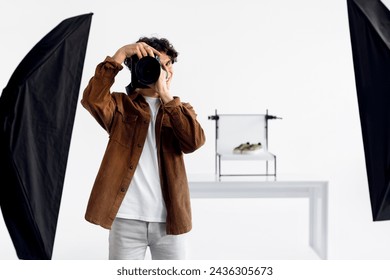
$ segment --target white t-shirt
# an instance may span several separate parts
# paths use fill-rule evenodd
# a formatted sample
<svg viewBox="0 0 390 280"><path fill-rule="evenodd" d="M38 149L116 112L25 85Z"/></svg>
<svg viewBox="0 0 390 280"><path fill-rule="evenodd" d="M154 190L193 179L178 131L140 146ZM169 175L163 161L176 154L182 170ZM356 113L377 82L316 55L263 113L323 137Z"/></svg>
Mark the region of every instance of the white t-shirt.
<svg viewBox="0 0 390 280"><path fill-rule="evenodd" d="M117 217L122 218L140 220L150 222L166 222L166 209L162 194L159 171L155 132L155 126L156 118L160 104L160 99L158 98L145 97L145 99L148 103L150 108L151 118L146 139L141 156L128 190L118 212Z"/></svg>

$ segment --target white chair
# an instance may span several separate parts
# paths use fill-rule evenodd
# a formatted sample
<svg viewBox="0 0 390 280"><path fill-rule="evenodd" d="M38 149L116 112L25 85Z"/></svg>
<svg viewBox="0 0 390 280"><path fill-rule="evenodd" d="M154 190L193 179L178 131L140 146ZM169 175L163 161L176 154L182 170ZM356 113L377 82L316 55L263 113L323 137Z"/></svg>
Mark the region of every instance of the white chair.
<svg viewBox="0 0 390 280"><path fill-rule="evenodd" d="M215 115L209 116L209 120L215 120L215 171L219 178L223 176L272 176L276 181L277 169L277 159L275 154L271 153L268 149L268 121L271 119L280 119L279 117L268 115L268 109L266 114L218 114L216 109L215 111ZM240 161L265 161L265 171L253 172L249 173L243 172L224 172L222 166L225 161L236 161L237 163ZM234 148L242 144L248 142L253 144L261 142L262 148L256 152L247 154L238 154L233 152ZM273 170L269 171L269 162L273 162Z"/></svg>

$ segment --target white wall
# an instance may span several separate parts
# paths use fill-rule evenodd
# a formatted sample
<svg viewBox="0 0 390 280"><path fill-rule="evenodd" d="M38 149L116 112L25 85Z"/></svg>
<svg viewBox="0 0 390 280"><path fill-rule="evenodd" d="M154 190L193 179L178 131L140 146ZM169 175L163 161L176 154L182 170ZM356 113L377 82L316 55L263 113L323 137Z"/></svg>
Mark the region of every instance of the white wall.
<svg viewBox="0 0 390 280"><path fill-rule="evenodd" d="M206 119L217 109L221 113L265 113L266 109L284 119L270 123L270 149L278 155L279 180L328 180L330 184L329 203L329 259L386 259L390 257L390 222L372 222L353 70L346 1L299 0L295 1L234 0L216 1L208 0L182 1L176 0L156 1L82 1L14 0L0 3L0 32L1 36L0 57L0 86L4 88L16 66L33 46L63 19L85 13L94 12L82 83L82 90L93 73L96 64L125 44L133 42L141 36L155 35L169 38L180 53L172 86L174 93L194 105L209 141L195 154L186 156L188 173L212 173L214 169L214 123ZM234 202L198 200L193 202L194 230L190 235L192 258L249 258L315 258L307 252L307 202L273 199L253 201L238 200ZM90 190L107 142L107 135L80 105L77 112L67 169L53 259L105 259L107 252L107 231L84 221L83 217ZM15 259L16 255L4 224L0 218L0 259ZM121 71L113 90L122 90L129 82L128 71ZM207 234L203 229L213 231ZM244 241L239 243L240 235Z"/></svg>

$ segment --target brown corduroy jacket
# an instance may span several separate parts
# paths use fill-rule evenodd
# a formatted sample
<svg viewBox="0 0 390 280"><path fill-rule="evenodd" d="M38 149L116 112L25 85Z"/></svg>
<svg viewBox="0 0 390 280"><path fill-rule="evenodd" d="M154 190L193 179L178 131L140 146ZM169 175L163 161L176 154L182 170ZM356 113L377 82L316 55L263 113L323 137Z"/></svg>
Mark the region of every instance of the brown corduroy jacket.
<svg viewBox="0 0 390 280"><path fill-rule="evenodd" d="M129 95L122 93L111 93L110 89L117 74L123 67L108 56L104 61L97 66L95 74L84 91L81 103L109 134L109 141L90 196L85 216L86 220L92 223L100 225L105 228L110 229L135 172L145 141L150 120L149 107L143 96L135 92ZM180 234L190 231L192 227L190 197L186 173L183 158L183 153L191 153L204 144L205 136L202 128L196 119L196 115L191 105L187 103L182 103L179 98L175 96L174 100L160 106L156 121L156 140L160 177L163 196L167 211L166 229L168 234Z"/></svg>

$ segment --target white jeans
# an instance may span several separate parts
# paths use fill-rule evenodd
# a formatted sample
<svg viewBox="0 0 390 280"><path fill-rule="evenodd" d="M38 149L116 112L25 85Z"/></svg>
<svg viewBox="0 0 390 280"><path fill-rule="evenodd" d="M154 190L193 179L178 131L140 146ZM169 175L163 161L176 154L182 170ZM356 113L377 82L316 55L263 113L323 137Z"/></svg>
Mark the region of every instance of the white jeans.
<svg viewBox="0 0 390 280"><path fill-rule="evenodd" d="M144 259L147 248L149 246L151 254L153 260L174 260L185 259L186 256L185 235L166 235L166 223L157 223L128 219L116 218L109 233L109 260L137 260Z"/></svg>

